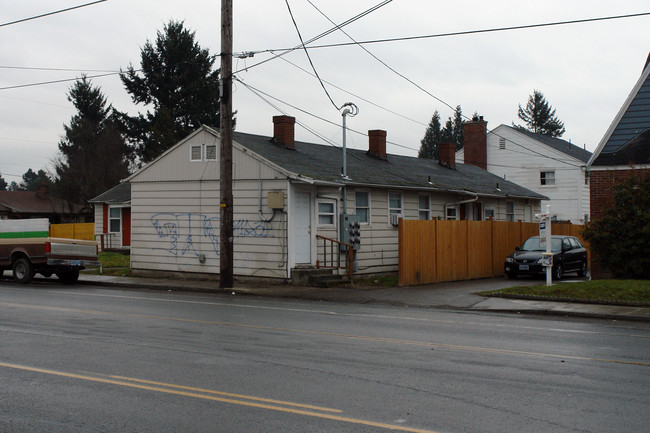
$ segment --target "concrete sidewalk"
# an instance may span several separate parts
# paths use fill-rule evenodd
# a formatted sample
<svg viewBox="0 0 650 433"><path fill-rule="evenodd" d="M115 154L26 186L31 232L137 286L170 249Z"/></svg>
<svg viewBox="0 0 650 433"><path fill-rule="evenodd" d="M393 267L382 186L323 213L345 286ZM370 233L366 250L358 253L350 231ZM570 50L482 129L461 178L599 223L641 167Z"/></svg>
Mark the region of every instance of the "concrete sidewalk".
<svg viewBox="0 0 650 433"><path fill-rule="evenodd" d="M412 307L534 314L543 314L616 320L630 320L650 322L650 308L638 307L511 299L482 297L473 293L485 290L494 290L515 285L512 281L502 278L487 279L409 287L393 287L389 288L356 286L352 287L319 288L287 285L239 285L232 289L226 290L220 289L217 281L208 280L126 277L81 274L79 283L113 287L215 293L230 293L283 298L288 298L347 303L374 303ZM538 284L538 281L521 280L516 284Z"/></svg>

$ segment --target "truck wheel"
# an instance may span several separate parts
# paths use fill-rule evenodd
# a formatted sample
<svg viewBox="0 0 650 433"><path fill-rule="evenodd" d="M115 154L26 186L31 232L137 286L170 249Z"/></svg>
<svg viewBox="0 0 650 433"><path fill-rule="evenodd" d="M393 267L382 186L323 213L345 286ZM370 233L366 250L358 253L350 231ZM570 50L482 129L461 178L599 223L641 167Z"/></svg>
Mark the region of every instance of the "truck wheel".
<svg viewBox="0 0 650 433"><path fill-rule="evenodd" d="M13 276L15 281L21 284L25 284L30 282L34 275L34 271L33 266L28 258L21 257L14 262L13 267Z"/></svg>
<svg viewBox="0 0 650 433"><path fill-rule="evenodd" d="M77 270L71 270L73 271L69 271L61 272L56 274L60 281L65 284L73 284L78 280L79 276L79 271Z"/></svg>

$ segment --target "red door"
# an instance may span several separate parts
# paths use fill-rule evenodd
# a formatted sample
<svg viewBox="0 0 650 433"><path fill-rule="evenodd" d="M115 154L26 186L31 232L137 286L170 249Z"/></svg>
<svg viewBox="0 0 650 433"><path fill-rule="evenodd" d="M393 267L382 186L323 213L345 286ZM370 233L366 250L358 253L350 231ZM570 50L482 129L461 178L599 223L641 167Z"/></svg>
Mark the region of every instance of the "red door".
<svg viewBox="0 0 650 433"><path fill-rule="evenodd" d="M122 208L122 246L130 246L131 242L131 208Z"/></svg>

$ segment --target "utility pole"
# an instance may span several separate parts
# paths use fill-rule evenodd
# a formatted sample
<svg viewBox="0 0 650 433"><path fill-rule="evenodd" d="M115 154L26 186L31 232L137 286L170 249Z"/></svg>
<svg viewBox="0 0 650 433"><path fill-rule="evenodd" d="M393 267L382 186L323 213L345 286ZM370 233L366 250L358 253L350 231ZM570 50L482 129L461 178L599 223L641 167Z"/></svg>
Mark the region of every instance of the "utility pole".
<svg viewBox="0 0 650 433"><path fill-rule="evenodd" d="M232 180L232 44L232 19L233 15L232 0L221 0L221 72L220 119L220 288L233 288L233 244L233 203Z"/></svg>

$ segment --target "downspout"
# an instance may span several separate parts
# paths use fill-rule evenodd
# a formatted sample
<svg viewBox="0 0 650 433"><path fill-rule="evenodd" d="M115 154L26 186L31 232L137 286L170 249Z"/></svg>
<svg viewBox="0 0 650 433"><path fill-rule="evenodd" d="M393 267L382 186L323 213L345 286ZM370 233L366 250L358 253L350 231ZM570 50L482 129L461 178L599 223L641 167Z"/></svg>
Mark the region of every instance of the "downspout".
<svg viewBox="0 0 650 433"><path fill-rule="evenodd" d="M480 198L477 194L474 198L460 201L456 202L453 202L445 203L445 217L446 219L447 211L447 207L450 206L458 206L464 204L471 203L476 201ZM460 218L460 214L458 214L459 219Z"/></svg>

